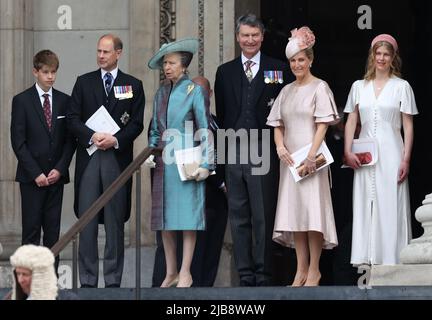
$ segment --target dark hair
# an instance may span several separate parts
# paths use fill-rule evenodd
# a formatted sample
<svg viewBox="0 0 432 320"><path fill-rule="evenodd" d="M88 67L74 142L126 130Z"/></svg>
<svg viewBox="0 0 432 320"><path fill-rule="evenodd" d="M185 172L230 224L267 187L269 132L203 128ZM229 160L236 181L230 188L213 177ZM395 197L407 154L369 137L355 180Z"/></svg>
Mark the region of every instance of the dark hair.
<svg viewBox="0 0 432 320"><path fill-rule="evenodd" d="M240 30L241 25L247 25L251 27L256 27L260 29L262 34L264 34L265 30L265 28L263 22L253 14L247 14L239 17L236 22L236 27L235 31L237 35L238 34Z"/></svg>
<svg viewBox="0 0 432 320"><path fill-rule="evenodd" d="M56 54L50 50L43 50L41 51L40 51L34 56L33 61L33 67L38 71L44 66L54 67L57 71L59 67L59 60Z"/></svg>
<svg viewBox="0 0 432 320"><path fill-rule="evenodd" d="M178 54L180 55L181 61L182 66L186 68L189 66L193 57L193 54L189 52L183 51L179 51Z"/></svg>
<svg viewBox="0 0 432 320"><path fill-rule="evenodd" d="M20 284L19 284L17 275L15 269L13 271L13 275L15 279L15 299L18 300L27 300L28 296L23 290Z"/></svg>
<svg viewBox="0 0 432 320"><path fill-rule="evenodd" d="M105 34L100 37L98 41L99 42L104 38L108 38L112 40L114 46L114 50L122 50L123 48L123 43L119 37L114 35L115 34Z"/></svg>

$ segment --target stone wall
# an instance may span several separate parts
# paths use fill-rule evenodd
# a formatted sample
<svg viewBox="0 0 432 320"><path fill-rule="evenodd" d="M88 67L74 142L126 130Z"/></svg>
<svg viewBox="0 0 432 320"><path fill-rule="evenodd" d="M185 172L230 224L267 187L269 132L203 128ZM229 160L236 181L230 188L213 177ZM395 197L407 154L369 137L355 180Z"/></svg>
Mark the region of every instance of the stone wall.
<svg viewBox="0 0 432 320"><path fill-rule="evenodd" d="M190 68L191 76L200 74L206 76L213 83L216 70L218 65L233 58L235 51L234 22L235 0L142 0L128 0L124 1L108 0L0 0L0 113L5 116L0 117L0 238L4 251L0 258L6 261L11 253L20 245L21 231L21 213L19 187L14 181L16 162L10 143L10 124L11 102L14 95L34 84L32 73L32 57L39 50L48 48L59 54L60 66L55 87L67 93L71 92L77 76L97 68L96 59L96 40L103 34L112 32L120 36L124 43L123 55L120 62L120 68L143 81L146 96L145 129L135 144L135 155L147 145L146 133L152 112L152 100L159 84L160 76L159 72L148 69L147 62L156 50L157 51L166 35L172 40L188 36L200 37L200 52L195 56ZM149 169L142 168L142 228L142 246L154 246L154 233L149 230L150 200ZM61 233L64 233L76 221L73 211L73 184L66 185L63 205ZM127 244L134 244L135 216L135 207L133 203L132 217L127 226ZM218 279L218 285L230 285L230 268L225 268ZM231 263L230 251L225 249L222 258L224 266ZM66 258L71 255L68 249L62 257ZM230 248L230 238L228 234L226 248ZM74 159L70 169L73 177Z"/></svg>

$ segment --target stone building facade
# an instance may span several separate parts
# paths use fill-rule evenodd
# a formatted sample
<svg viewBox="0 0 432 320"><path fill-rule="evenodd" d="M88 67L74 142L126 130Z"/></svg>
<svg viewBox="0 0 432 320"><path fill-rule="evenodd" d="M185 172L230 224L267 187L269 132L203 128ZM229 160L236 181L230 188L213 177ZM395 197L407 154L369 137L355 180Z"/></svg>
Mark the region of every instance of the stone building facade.
<svg viewBox="0 0 432 320"><path fill-rule="evenodd" d="M122 0L0 0L0 115L0 200L0 242L3 247L3 253L0 258L4 265L13 251L20 245L21 233L21 212L19 186L14 180L17 163L10 144L10 125L11 103L13 96L32 85L34 81L32 74L32 57L39 50L48 48L57 53L60 59L60 66L55 87L70 94L77 76L97 68L96 59L96 40L102 35L109 32L119 35L124 43L123 55L120 62L120 68L143 81L146 98L145 119L145 133L151 117L153 96L158 87L160 76L159 72L150 70L146 65L149 59L162 43L188 36L198 37L200 41L199 51L195 56L189 69L191 75L204 75L213 82L217 66L233 58L236 52L236 44L234 32L236 11L242 11L246 5L242 1L228 0ZM150 209L150 187L149 170L143 167L142 176L142 239L141 246L151 249L154 245L154 233L150 231L149 223ZM61 232L64 233L76 220L73 210L73 182L65 187ZM222 264L225 268L217 280L220 285L230 285L231 281L229 267L231 263L229 234L227 234ZM132 216L126 228L127 237L125 241L131 248L134 244L135 210L133 203ZM142 134L135 142L135 154L139 153L147 144L146 135ZM252 7L259 8L258 1L248 1ZM61 257L70 258L70 248ZM73 176L74 166L73 159L70 170ZM99 237L103 240L103 231Z"/></svg>

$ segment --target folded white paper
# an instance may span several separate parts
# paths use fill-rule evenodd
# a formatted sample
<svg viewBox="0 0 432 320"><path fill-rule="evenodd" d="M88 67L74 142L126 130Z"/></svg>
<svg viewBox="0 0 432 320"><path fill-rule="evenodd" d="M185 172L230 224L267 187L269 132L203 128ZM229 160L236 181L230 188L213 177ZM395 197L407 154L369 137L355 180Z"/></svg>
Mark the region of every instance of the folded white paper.
<svg viewBox="0 0 432 320"><path fill-rule="evenodd" d="M96 132L104 133L108 133L112 135L118 132L120 128L117 124L103 105L86 121L85 125L91 129ZM91 155L97 150L97 146L93 144L87 149L88 154Z"/></svg>

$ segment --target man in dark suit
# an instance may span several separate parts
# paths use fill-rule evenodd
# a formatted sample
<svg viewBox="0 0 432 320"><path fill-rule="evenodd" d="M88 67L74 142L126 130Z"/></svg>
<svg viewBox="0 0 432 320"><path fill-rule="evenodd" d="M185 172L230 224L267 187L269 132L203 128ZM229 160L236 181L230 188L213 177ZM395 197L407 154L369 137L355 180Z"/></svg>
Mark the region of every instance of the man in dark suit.
<svg viewBox="0 0 432 320"><path fill-rule="evenodd" d="M74 207L79 218L100 196L133 160L133 142L143 130L143 117L145 100L143 86L141 81L119 70L118 61L121 55L123 46L122 42L116 35L108 34L100 38L97 45L97 62L100 69L78 77L72 93L72 100L67 116L70 130L77 139L77 150L75 180L75 200ZM104 278L106 287L119 287L121 283L124 257L124 222L129 218L131 205L130 201L132 180L129 180L127 184L116 193L100 214L99 218L103 217L105 227L106 239L104 255ZM98 249L97 245L98 219L94 218L80 233L79 248L79 269L81 287L96 287L98 282ZM103 105L120 129L117 133L96 132L85 125L86 121ZM96 147L97 151L91 154L86 150L91 146Z"/></svg>
<svg viewBox="0 0 432 320"><path fill-rule="evenodd" d="M59 63L57 55L49 50L42 50L35 55L33 61L33 74L36 80L36 84L14 97L12 101L11 136L12 147L18 160L16 179L20 184L22 211L22 244L31 244L40 245L41 235L41 228L43 232L43 245L50 248L56 243L59 238L61 214L64 185L69 182L69 165L75 149L75 142L72 136L68 133L66 123L66 110L70 102L69 96L52 88L55 81ZM56 271L58 266L58 256L56 262Z"/></svg>
<svg viewBox="0 0 432 320"><path fill-rule="evenodd" d="M272 241L272 232L277 201L279 164L274 145L272 131L266 124L267 117L278 94L287 81L289 65L266 56L259 51L264 38L264 25L255 15L249 14L240 17L237 21L236 38L242 51L241 56L220 66L217 71L215 85L216 110L221 129L234 129L241 141L228 141L228 160L225 179L227 186L228 204L235 263L239 273L241 286L262 286L271 284L272 264L272 250L276 246ZM257 150L262 153L262 163L258 164L251 156ZM244 161L243 147L252 154L247 156L247 161ZM229 158L233 153L236 160L232 164ZM251 139L254 135L258 130L258 139ZM257 170L260 164L263 170Z"/></svg>

